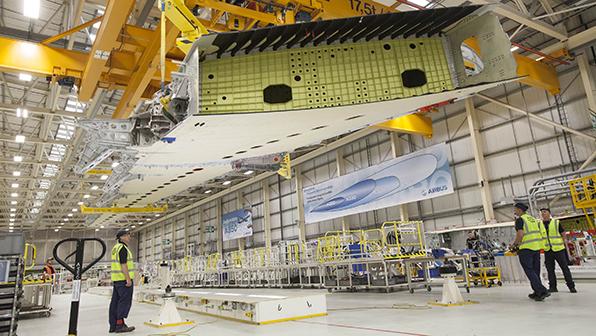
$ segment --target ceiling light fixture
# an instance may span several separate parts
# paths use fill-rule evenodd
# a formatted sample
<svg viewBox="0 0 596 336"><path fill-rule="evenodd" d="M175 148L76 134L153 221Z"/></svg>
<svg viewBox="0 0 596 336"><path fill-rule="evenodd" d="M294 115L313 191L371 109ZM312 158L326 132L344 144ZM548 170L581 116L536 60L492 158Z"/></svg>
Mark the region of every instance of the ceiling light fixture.
<svg viewBox="0 0 596 336"><path fill-rule="evenodd" d="M11 207L10 212L16 212L16 208L12 208Z"/></svg>
<svg viewBox="0 0 596 336"><path fill-rule="evenodd" d="M13 188L18 188L19 186L19 184L17 183L12 183L11 186Z"/></svg>
<svg viewBox="0 0 596 336"><path fill-rule="evenodd" d="M15 138L15 142L18 143L24 143L26 139L27 138L23 135L16 135Z"/></svg>
<svg viewBox="0 0 596 336"><path fill-rule="evenodd" d="M133 229L137 227L134 225L131 226L132 230Z"/></svg>
<svg viewBox="0 0 596 336"><path fill-rule="evenodd" d="M66 222L70 221L69 220L69 218L64 218L63 220Z"/></svg>
<svg viewBox="0 0 596 336"><path fill-rule="evenodd" d="M9 220L10 222L14 222L16 220L14 218L10 218Z"/></svg>
<svg viewBox="0 0 596 336"><path fill-rule="evenodd" d="M38 19L39 18L41 3L40 5L41 0L23 0L23 15L30 18L34 19Z"/></svg>
<svg viewBox="0 0 596 336"><path fill-rule="evenodd" d="M60 230L57 228L53 230L55 231L53 232L58 232Z"/></svg>
<svg viewBox="0 0 596 336"><path fill-rule="evenodd" d="M78 205L82 205L85 203L81 201L76 204Z"/></svg>
<svg viewBox="0 0 596 336"><path fill-rule="evenodd" d="M249 170L245 172L244 171L244 175L250 175L254 173L254 171L253 170Z"/></svg>
<svg viewBox="0 0 596 336"><path fill-rule="evenodd" d="M151 219L147 218L149 219L146 219L147 222L151 221Z"/></svg>
<svg viewBox="0 0 596 336"><path fill-rule="evenodd" d="M90 198L90 195L88 194L86 194L82 196L84 197L82 198L86 199Z"/></svg>
<svg viewBox="0 0 596 336"><path fill-rule="evenodd" d="M11 230L9 230L9 233L13 233L14 232L11 228Z"/></svg>
<svg viewBox="0 0 596 336"><path fill-rule="evenodd" d="M79 211L77 210L79 209L74 208L70 211L75 212Z"/></svg>
<svg viewBox="0 0 596 336"><path fill-rule="evenodd" d="M107 180L108 179L108 175L102 175L100 178L100 180Z"/></svg>
<svg viewBox="0 0 596 336"><path fill-rule="evenodd" d="M228 180L226 181L225 181L221 184L225 185L228 185L232 183L232 181Z"/></svg>
<svg viewBox="0 0 596 336"><path fill-rule="evenodd" d="M104 225L102 225L99 227L103 229L104 227Z"/></svg>
<svg viewBox="0 0 596 336"><path fill-rule="evenodd" d="M155 214L155 217L160 217L160 214Z"/></svg>
<svg viewBox="0 0 596 336"><path fill-rule="evenodd" d="M520 49L518 46L512 46L510 50L512 52L514 52Z"/></svg>
<svg viewBox="0 0 596 336"><path fill-rule="evenodd" d="M112 168L115 168L119 166L121 164L118 162L113 162L111 165Z"/></svg>
<svg viewBox="0 0 596 336"><path fill-rule="evenodd" d="M16 116L19 118L28 118L29 114L28 110L23 108L17 108L16 112Z"/></svg>
<svg viewBox="0 0 596 336"><path fill-rule="evenodd" d="M19 171L14 171L13 174L14 177L18 177L21 176L21 172Z"/></svg>
<svg viewBox="0 0 596 336"><path fill-rule="evenodd" d="M10 196L13 197L18 197L18 193L11 193Z"/></svg>
<svg viewBox="0 0 596 336"><path fill-rule="evenodd" d="M14 162L21 162L23 161L23 157L18 155L15 155L13 158Z"/></svg>
<svg viewBox="0 0 596 336"><path fill-rule="evenodd" d="M73 217L73 215L74 214L70 213L66 216L71 217Z"/></svg>
<svg viewBox="0 0 596 336"><path fill-rule="evenodd" d="M32 80L32 75L27 73L20 73L19 76L19 80L23 81L28 82Z"/></svg>
<svg viewBox="0 0 596 336"><path fill-rule="evenodd" d="M208 194L212 192L212 190L208 189L210 190L207 190L203 193Z"/></svg>
<svg viewBox="0 0 596 336"><path fill-rule="evenodd" d="M12 214L11 212L10 217L16 217L16 216L13 212Z"/></svg>
<svg viewBox="0 0 596 336"><path fill-rule="evenodd" d="M91 187L91 190L97 190L99 187L96 185L95 185Z"/></svg>
<svg viewBox="0 0 596 336"><path fill-rule="evenodd" d="M100 230L97 228L96 227L95 232L98 232Z"/></svg>
<svg viewBox="0 0 596 336"><path fill-rule="evenodd" d="M19 202L15 201L11 201L10 203L11 205L15 205Z"/></svg>

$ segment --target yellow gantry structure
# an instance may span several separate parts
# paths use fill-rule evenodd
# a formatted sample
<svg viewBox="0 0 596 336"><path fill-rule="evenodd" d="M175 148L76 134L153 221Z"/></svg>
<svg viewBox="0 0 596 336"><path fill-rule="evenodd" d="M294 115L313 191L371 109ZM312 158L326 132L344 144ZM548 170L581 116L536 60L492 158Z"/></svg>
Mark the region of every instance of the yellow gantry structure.
<svg viewBox="0 0 596 336"><path fill-rule="evenodd" d="M152 30L126 24L135 4L135 0L108 0L104 15L41 42L35 43L0 37L0 71L13 72L27 72L38 76L73 77L79 81L79 99L86 102L92 98L97 88L125 90L112 118L128 118L141 99L148 98L160 88L160 65L159 52L161 45L160 29ZM176 45L186 51L189 44L185 42L196 38L207 31L220 32L232 30L242 30L271 25L295 24L297 18L315 20L394 12L396 6L386 6L371 0L278 0L251 2L243 7L219 0L162 0L170 12L169 17L175 19L166 23L165 49L169 51L166 63L166 81L170 80L169 74L177 69L175 61L183 59L184 54L176 50ZM558 79L554 67L546 62L539 62L516 53L519 74L524 83L545 89L554 95L560 91ZM67 50L49 45L100 20L101 24L94 43L89 53ZM190 8L210 12L210 20L194 16ZM160 8L156 6L152 15L160 16ZM425 131L417 134L429 134Z"/></svg>
<svg viewBox="0 0 596 336"><path fill-rule="evenodd" d="M82 214L94 214L113 213L117 214L134 213L163 213L167 211L168 207L169 206L165 205L158 207L150 206L134 208L126 207L88 207L84 205L81 205L80 208Z"/></svg>

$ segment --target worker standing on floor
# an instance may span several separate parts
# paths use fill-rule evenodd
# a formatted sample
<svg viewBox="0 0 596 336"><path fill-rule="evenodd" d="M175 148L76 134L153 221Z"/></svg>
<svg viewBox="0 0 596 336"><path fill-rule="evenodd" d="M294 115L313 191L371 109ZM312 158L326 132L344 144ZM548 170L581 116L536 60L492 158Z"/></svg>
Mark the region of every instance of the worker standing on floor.
<svg viewBox="0 0 596 336"><path fill-rule="evenodd" d="M53 258L48 258L44 267L43 274L43 279L46 280L50 280L50 282L54 283L55 279L54 280L54 276L56 273L55 269L52 264Z"/></svg>
<svg viewBox="0 0 596 336"><path fill-rule="evenodd" d="M562 235L564 230L557 219L551 217L550 209L546 208L542 208L541 211L542 222L546 231L545 254L545 265L548 273L549 285L549 293L558 292L557 287L557 281L555 273L555 261L557 262L563 273L567 286L571 293L577 293L575 286L568 264L567 252L565 248L564 241Z"/></svg>
<svg viewBox="0 0 596 336"><path fill-rule="evenodd" d="M111 278L113 285L113 291L109 309L109 316L110 332L121 333L135 331L135 327L126 325L123 319L127 318L132 304L133 292L133 282L135 271L132 253L128 246L132 237L129 232L124 230L119 230L116 235L117 241L116 245L113 247L111 255Z"/></svg>
<svg viewBox="0 0 596 336"><path fill-rule="evenodd" d="M519 249L518 256L523 269L530 282L533 292L528 296L535 301L542 301L551 294L548 291L542 284L540 277L540 250L544 249L544 244L546 233L539 220L526 213L528 206L522 203L516 203L514 206L514 213L516 217L515 225L516 233L515 240L512 247Z"/></svg>

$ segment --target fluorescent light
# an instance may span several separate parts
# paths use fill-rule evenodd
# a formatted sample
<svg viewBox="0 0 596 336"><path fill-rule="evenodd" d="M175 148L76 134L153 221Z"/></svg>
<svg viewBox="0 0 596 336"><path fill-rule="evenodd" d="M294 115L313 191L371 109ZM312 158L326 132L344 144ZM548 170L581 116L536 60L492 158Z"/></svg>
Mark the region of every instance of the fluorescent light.
<svg viewBox="0 0 596 336"><path fill-rule="evenodd" d="M226 181L225 181L221 184L225 185L228 185L232 183L232 181L228 180Z"/></svg>
<svg viewBox="0 0 596 336"><path fill-rule="evenodd" d="M32 75L27 73L20 73L19 76L19 80L28 82L32 80Z"/></svg>
<svg viewBox="0 0 596 336"><path fill-rule="evenodd" d="M23 157L21 156L15 155L13 158L14 161L17 162L21 162L23 161Z"/></svg>
<svg viewBox="0 0 596 336"><path fill-rule="evenodd" d="M139 225L143 225L143 222L138 222Z"/></svg>
<svg viewBox="0 0 596 336"><path fill-rule="evenodd" d="M11 193L10 196L13 197L18 197L18 193Z"/></svg>
<svg viewBox="0 0 596 336"><path fill-rule="evenodd" d="M147 218L149 219L146 219L147 222L151 221L151 219Z"/></svg>
<svg viewBox="0 0 596 336"><path fill-rule="evenodd" d="M129 231L129 228L126 228L125 231Z"/></svg>
<svg viewBox="0 0 596 336"><path fill-rule="evenodd" d="M113 168L115 168L121 164L118 162L113 162L111 166Z"/></svg>
<svg viewBox="0 0 596 336"><path fill-rule="evenodd" d="M132 230L133 229L137 227L134 225L131 226Z"/></svg>
<svg viewBox="0 0 596 336"><path fill-rule="evenodd" d="M102 225L99 227L103 229L104 227L104 225Z"/></svg>
<svg viewBox="0 0 596 336"><path fill-rule="evenodd" d="M16 212L16 208L12 208L11 207L10 212Z"/></svg>
<svg viewBox="0 0 596 336"><path fill-rule="evenodd" d="M9 233L12 233L15 232L11 229L10 228Z"/></svg>
<svg viewBox="0 0 596 336"><path fill-rule="evenodd" d="M11 212L10 217L16 217L16 215L12 213Z"/></svg>
<svg viewBox="0 0 596 336"><path fill-rule="evenodd" d="M10 222L14 222L16 220L14 218L10 218L9 220ZM11 223L11 225L12 225L12 224Z"/></svg>
<svg viewBox="0 0 596 336"><path fill-rule="evenodd" d="M520 49L518 46L514 46L509 50L512 52L513 52Z"/></svg>
<svg viewBox="0 0 596 336"><path fill-rule="evenodd" d="M19 186L19 184L17 183L12 183L11 186L13 188L18 188Z"/></svg>
<svg viewBox="0 0 596 336"><path fill-rule="evenodd" d="M92 41L90 42L94 42L96 38L96 34L89 34L89 39Z"/></svg>
<svg viewBox="0 0 596 336"><path fill-rule="evenodd" d="M66 216L71 217L73 217L73 215L74 214L70 213Z"/></svg>
<svg viewBox="0 0 596 336"><path fill-rule="evenodd" d="M16 116L20 118L28 118L29 114L27 109L21 108L17 108L16 112Z"/></svg>
<svg viewBox="0 0 596 336"><path fill-rule="evenodd" d="M108 175L102 175L100 178L100 180L107 180L108 179Z"/></svg>
<svg viewBox="0 0 596 336"><path fill-rule="evenodd" d="M425 0L409 0L410 2L420 6L425 7L429 4L429 1Z"/></svg>
<svg viewBox="0 0 596 336"><path fill-rule="evenodd" d="M155 217L160 217L160 214L155 214Z"/></svg>
<svg viewBox="0 0 596 336"><path fill-rule="evenodd" d="M79 211L77 210L79 209L74 208L70 211L75 212Z"/></svg>
<svg viewBox="0 0 596 336"><path fill-rule="evenodd" d="M10 201L11 205L15 205L19 202L15 201L11 201L11 203Z"/></svg>
<svg viewBox="0 0 596 336"><path fill-rule="evenodd" d="M60 230L57 228L53 230L55 231L53 232L58 232Z"/></svg>
<svg viewBox="0 0 596 336"><path fill-rule="evenodd" d="M78 205L82 205L85 203L81 201L76 204Z"/></svg>
<svg viewBox="0 0 596 336"><path fill-rule="evenodd" d="M40 0L23 0L23 15L30 18L37 19L39 18L40 10Z"/></svg>
<svg viewBox="0 0 596 336"><path fill-rule="evenodd" d="M64 218L63 220L66 222L70 221L69 220L69 218Z"/></svg>
<svg viewBox="0 0 596 336"><path fill-rule="evenodd" d="M254 173L254 171L253 170L249 170L245 172L244 171L244 175L250 175Z"/></svg>
<svg viewBox="0 0 596 336"><path fill-rule="evenodd" d="M23 135L16 135L15 140L15 142L20 143L24 143L26 139L27 138Z"/></svg>
<svg viewBox="0 0 596 336"><path fill-rule="evenodd" d="M21 172L19 171L14 171L13 174L14 177L18 177L21 176Z"/></svg>
<svg viewBox="0 0 596 336"><path fill-rule="evenodd" d="M90 197L90 195L88 194L86 194L82 197L85 199L91 198Z"/></svg>
<svg viewBox="0 0 596 336"><path fill-rule="evenodd" d="M208 194L212 192L212 190L207 190L203 193Z"/></svg>
<svg viewBox="0 0 596 336"><path fill-rule="evenodd" d="M97 228L96 227L95 232L98 232L100 230Z"/></svg>
<svg viewBox="0 0 596 336"><path fill-rule="evenodd" d="M540 58L539 56L536 60L536 61L540 61L544 59L546 57L542 56Z"/></svg>
<svg viewBox="0 0 596 336"><path fill-rule="evenodd" d="M99 187L96 185L95 185L91 187L91 190L97 190Z"/></svg>

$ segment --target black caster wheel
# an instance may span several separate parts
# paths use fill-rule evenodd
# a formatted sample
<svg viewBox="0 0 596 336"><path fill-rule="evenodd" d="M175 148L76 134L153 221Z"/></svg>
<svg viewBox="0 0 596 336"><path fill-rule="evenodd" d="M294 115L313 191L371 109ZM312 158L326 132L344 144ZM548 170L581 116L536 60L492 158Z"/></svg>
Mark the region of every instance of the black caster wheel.
<svg viewBox="0 0 596 336"><path fill-rule="evenodd" d="M432 287L431 286L427 286L427 288L426 288L428 292L431 292L432 291Z"/></svg>
<svg viewBox="0 0 596 336"><path fill-rule="evenodd" d="M413 294L414 293L414 289L412 288L409 289L410 294Z"/></svg>
<svg viewBox="0 0 596 336"><path fill-rule="evenodd" d="M498 286L502 286L504 284L500 281L498 281L497 284Z"/></svg>
<svg viewBox="0 0 596 336"><path fill-rule="evenodd" d="M331 293L334 291L331 289L327 289L328 292Z"/></svg>

